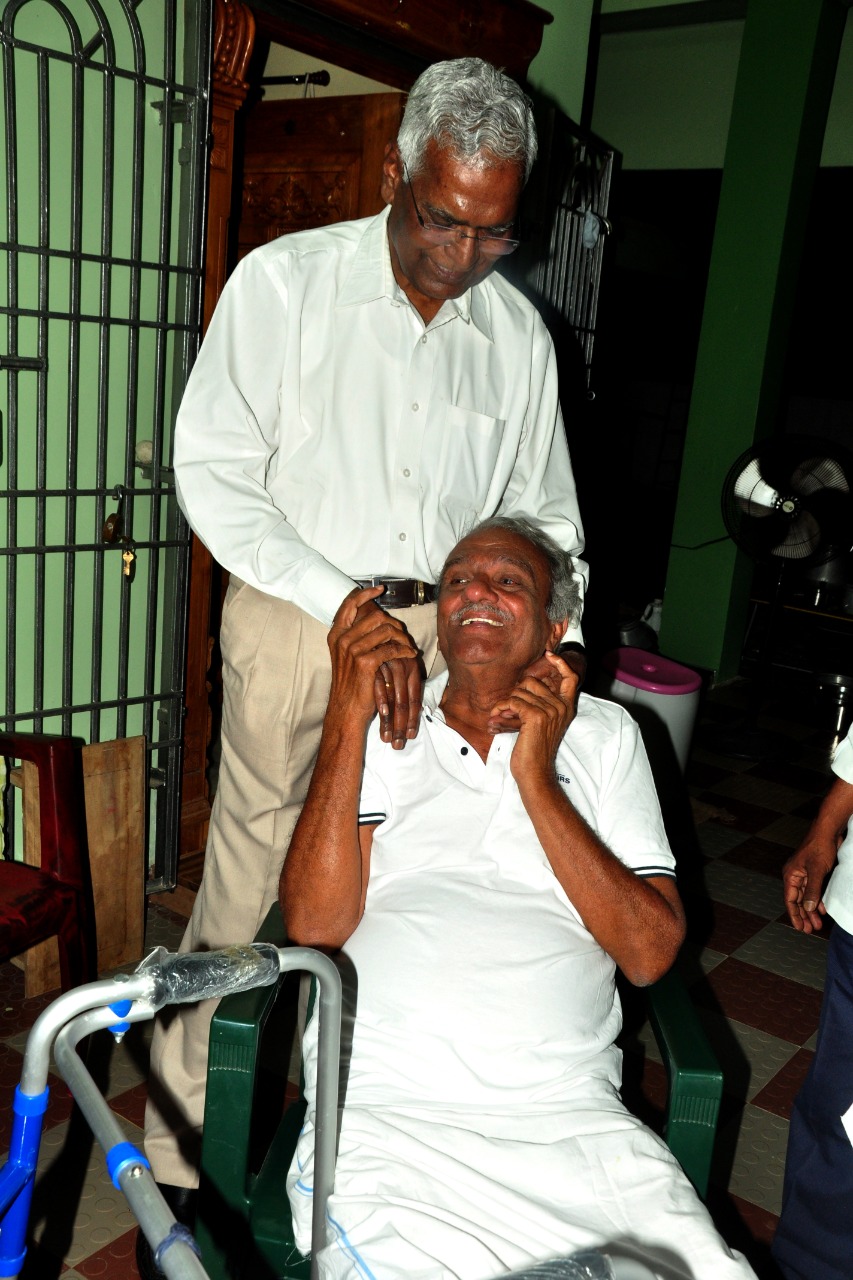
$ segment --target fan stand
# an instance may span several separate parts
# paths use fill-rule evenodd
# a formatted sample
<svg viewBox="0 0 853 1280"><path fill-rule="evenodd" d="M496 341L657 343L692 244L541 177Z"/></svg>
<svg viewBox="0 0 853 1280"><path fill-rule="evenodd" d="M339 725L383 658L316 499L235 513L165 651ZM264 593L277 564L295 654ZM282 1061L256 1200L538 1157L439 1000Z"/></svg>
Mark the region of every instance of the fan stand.
<svg viewBox="0 0 853 1280"><path fill-rule="evenodd" d="M781 613L782 587L785 576L786 561L782 561L777 574L772 598L768 609L767 622L759 645L756 669L751 679L747 705L744 715L732 724L712 727L702 733L703 747L716 754L754 761L777 759L791 752L795 744L785 735L769 730L760 729L758 725L759 716L769 687L772 655L771 640L776 623Z"/></svg>
<svg viewBox="0 0 853 1280"><path fill-rule="evenodd" d="M735 725L703 732L705 743L721 754L752 760L781 757L793 745L783 735L759 729L759 714L770 685L771 656L782 607L782 588L786 568L795 565L801 569L827 562L853 543L853 454L832 442L813 436L780 434L753 444L729 469L722 491L722 516L728 533L738 547L753 559L777 566L776 584L767 612L767 622L761 639L745 713Z"/></svg>

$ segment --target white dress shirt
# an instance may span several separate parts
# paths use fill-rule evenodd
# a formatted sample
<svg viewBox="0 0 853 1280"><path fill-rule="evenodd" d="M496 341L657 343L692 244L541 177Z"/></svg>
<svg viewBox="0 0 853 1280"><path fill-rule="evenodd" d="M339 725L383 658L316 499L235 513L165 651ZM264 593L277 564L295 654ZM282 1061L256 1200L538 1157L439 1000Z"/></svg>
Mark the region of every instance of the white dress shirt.
<svg viewBox="0 0 853 1280"><path fill-rule="evenodd" d="M496 273L443 307L427 327L393 278L386 232L387 210L377 217L289 235L256 250L239 265L225 287L188 383L176 424L174 459L178 498L191 526L225 568L263 592L286 599L328 624L356 578L381 575L436 582L446 555L472 524L491 515L526 515L575 556L584 547L574 483L560 412L553 345L538 312ZM577 576L583 591L587 567L579 560Z"/></svg>

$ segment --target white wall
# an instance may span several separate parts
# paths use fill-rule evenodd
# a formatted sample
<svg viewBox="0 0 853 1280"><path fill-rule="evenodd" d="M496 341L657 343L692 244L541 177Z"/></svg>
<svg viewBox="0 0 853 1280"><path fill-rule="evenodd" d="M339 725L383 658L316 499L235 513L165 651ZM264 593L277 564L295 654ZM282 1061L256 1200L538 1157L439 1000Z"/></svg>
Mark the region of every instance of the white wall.
<svg viewBox="0 0 853 1280"><path fill-rule="evenodd" d="M317 97L364 94L396 91L394 87L382 84L347 70L335 66L327 60L320 60L278 44L271 44L263 76L300 74L326 69L330 74L329 86L310 86L308 91ZM265 100L300 98L305 96L305 85L269 85L264 87Z"/></svg>

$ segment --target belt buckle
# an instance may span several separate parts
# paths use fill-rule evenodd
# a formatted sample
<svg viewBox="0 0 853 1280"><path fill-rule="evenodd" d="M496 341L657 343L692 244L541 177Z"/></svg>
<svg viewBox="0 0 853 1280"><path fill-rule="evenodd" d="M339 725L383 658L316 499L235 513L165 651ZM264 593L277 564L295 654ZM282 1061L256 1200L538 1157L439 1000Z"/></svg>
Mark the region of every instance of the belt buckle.
<svg viewBox="0 0 853 1280"><path fill-rule="evenodd" d="M425 593L423 581L417 579L416 586L416 602L419 606L425 604Z"/></svg>

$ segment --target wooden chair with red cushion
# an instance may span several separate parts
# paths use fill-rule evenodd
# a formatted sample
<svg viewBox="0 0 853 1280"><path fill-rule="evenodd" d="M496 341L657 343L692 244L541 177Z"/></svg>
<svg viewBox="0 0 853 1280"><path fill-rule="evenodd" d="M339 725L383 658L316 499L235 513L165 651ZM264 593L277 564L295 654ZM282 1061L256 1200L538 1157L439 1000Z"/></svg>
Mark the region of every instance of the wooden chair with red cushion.
<svg viewBox="0 0 853 1280"><path fill-rule="evenodd" d="M64 736L14 732L0 733L0 756L32 762L37 769L39 788L40 867L11 860L11 850L0 861L0 961L4 961L53 936L57 937L62 991L97 978L97 951L90 871L86 840L85 813L79 740Z"/></svg>

